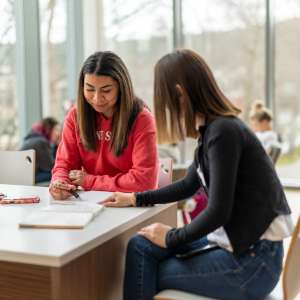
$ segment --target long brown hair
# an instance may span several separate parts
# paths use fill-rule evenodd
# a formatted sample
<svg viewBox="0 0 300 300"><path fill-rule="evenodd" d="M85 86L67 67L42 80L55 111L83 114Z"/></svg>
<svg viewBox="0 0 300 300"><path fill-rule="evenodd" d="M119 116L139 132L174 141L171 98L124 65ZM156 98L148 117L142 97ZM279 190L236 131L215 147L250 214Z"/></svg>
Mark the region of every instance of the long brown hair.
<svg viewBox="0 0 300 300"><path fill-rule="evenodd" d="M157 63L155 67L154 90L154 104L156 120L158 131L158 141L163 142L167 141L172 142L184 139L185 134L189 137L195 137L199 134L195 127L196 125L196 118L199 114L203 115L208 123L220 116L232 117L238 115L241 111L236 107L230 101L223 93L217 84L212 72L202 57L192 50L182 49L173 52L162 57ZM183 91L184 107L181 103L180 96L175 86L179 84Z"/></svg>
<svg viewBox="0 0 300 300"><path fill-rule="evenodd" d="M134 122L143 105L142 101L135 97L132 84L129 73L124 63L119 56L109 51L102 52L97 52L88 57L84 63L80 72L78 88L78 93L77 104L78 108L77 113L77 119L81 138L83 143L88 150L97 151L98 143L97 132L97 126L96 122L98 114L86 100L84 97L84 78L86 74L93 74L99 76L103 75L113 78L118 84L119 88L119 92L113 116L112 123L111 146L116 156L121 155L128 142L128 137Z"/></svg>

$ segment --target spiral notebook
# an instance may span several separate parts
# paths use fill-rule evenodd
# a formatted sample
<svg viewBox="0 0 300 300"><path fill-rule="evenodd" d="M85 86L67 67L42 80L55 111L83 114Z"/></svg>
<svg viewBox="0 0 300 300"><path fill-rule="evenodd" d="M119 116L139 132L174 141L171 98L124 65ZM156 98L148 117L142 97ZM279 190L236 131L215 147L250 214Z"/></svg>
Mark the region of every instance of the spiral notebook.
<svg viewBox="0 0 300 300"><path fill-rule="evenodd" d="M24 228L45 228L68 229L82 229L96 217L100 212L103 208L103 206L98 204L88 203L75 203L66 205L64 204L51 204L47 206L40 209L35 210L27 215L19 224L19 227Z"/></svg>

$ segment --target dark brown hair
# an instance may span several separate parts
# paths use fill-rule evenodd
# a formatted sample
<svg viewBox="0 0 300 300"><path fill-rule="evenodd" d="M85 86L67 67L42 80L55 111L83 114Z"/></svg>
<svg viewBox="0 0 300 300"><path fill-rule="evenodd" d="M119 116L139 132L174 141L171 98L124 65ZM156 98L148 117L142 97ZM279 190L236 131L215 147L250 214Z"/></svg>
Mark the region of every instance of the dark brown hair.
<svg viewBox="0 0 300 300"><path fill-rule="evenodd" d="M111 146L116 156L121 155L128 142L128 136L135 120L143 105L142 101L135 97L131 80L127 69L121 58L112 52L108 51L96 52L87 58L82 67L79 78L77 105L78 106L77 117L81 138L83 143L88 150L97 151L98 144L97 133L96 135L97 127L96 121L98 114L86 100L84 97L84 78L86 74L93 74L97 76L109 76L117 82L119 89L118 97L113 116L112 125Z"/></svg>
<svg viewBox="0 0 300 300"><path fill-rule="evenodd" d="M53 117L46 117L41 120L41 123L43 127L44 127L46 131L50 133L53 129L55 126L59 124L58 120L57 120Z"/></svg>
<svg viewBox="0 0 300 300"><path fill-rule="evenodd" d="M223 93L216 82L212 72L202 57L192 50L182 49L173 52L162 57L157 63L155 67L154 90L154 104L156 120L158 131L158 139L160 143L165 141L174 142L184 139L185 133L189 137L196 137L199 133L196 129L196 118L199 114L203 115L208 123L220 116L231 117L236 116L240 113L240 109L233 105L227 97ZM181 102L176 85L180 85L184 93L183 97L184 108Z"/></svg>
<svg viewBox="0 0 300 300"><path fill-rule="evenodd" d="M259 122L261 122L265 120L269 122L271 122L273 119L271 111L269 110L261 100L256 100L253 104L251 108L250 114L250 118L251 120L255 120Z"/></svg>
<svg viewBox="0 0 300 300"><path fill-rule="evenodd" d="M52 130L53 130L55 126L59 124L58 120L52 117L46 117L44 118L38 122L33 124L31 129L33 133L34 132L37 133L43 136L50 142Z"/></svg>

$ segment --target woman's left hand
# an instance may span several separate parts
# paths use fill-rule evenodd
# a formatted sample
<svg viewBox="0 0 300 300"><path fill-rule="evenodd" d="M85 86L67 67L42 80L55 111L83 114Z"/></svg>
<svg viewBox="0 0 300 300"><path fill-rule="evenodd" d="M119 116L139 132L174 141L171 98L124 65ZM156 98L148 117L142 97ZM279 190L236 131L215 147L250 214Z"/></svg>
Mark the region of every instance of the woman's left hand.
<svg viewBox="0 0 300 300"><path fill-rule="evenodd" d="M74 184L78 186L81 186L83 184L84 180L84 177L88 174L85 171L81 170L71 170L69 173L69 178L72 182Z"/></svg>
<svg viewBox="0 0 300 300"><path fill-rule="evenodd" d="M163 248L167 248L166 241L166 236L168 231L172 229L173 228L169 226L161 223L154 223L150 225L140 229L140 231L138 233L146 238L156 245L161 247Z"/></svg>

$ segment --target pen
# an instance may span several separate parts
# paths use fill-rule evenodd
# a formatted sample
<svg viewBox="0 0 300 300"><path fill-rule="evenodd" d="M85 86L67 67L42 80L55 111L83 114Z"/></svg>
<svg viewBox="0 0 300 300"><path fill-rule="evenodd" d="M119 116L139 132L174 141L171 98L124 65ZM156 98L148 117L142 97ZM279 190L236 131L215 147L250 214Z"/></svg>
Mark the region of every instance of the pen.
<svg viewBox="0 0 300 300"><path fill-rule="evenodd" d="M81 199L79 195L76 191L72 190L69 190L69 191L75 198L80 199Z"/></svg>
<svg viewBox="0 0 300 300"><path fill-rule="evenodd" d="M0 204L27 204L38 203L40 202L40 198L38 197L21 197L19 198L4 198L0 200Z"/></svg>

